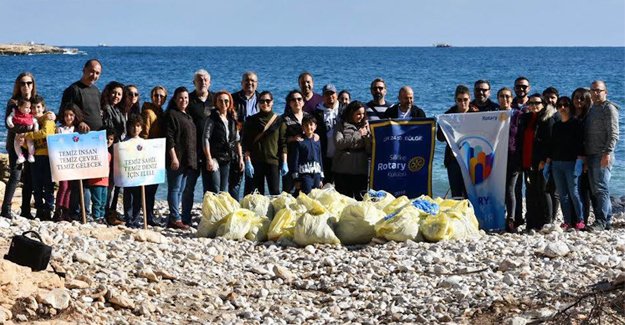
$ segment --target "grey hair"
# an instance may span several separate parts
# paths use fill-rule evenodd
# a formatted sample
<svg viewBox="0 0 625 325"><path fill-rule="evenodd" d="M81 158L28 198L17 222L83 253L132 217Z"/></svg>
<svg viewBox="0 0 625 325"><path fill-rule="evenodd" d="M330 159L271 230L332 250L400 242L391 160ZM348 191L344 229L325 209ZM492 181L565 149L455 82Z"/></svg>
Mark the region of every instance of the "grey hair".
<svg viewBox="0 0 625 325"><path fill-rule="evenodd" d="M199 69L194 73L193 80L195 80L198 76L203 75L204 75L208 76L209 80L212 79L210 74L207 70L203 69Z"/></svg>
<svg viewBox="0 0 625 325"><path fill-rule="evenodd" d="M245 80L247 77L254 76L258 77L256 73L255 72L250 70L251 71L245 71L242 75L242 80Z"/></svg>

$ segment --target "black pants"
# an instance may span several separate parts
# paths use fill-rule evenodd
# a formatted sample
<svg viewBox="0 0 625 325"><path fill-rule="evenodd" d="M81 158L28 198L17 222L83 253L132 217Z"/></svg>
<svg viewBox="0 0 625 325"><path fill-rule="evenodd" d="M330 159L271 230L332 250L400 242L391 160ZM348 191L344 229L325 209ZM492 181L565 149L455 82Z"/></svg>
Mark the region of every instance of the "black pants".
<svg viewBox="0 0 625 325"><path fill-rule="evenodd" d="M552 206L551 197L546 190L546 183L541 170L535 169L525 171L526 175L526 204L527 208L526 215L527 229L532 229L539 230L546 224L552 222Z"/></svg>
<svg viewBox="0 0 625 325"><path fill-rule="evenodd" d="M335 187L338 192L349 197L351 197L357 200L362 200L362 196L366 191L368 187L368 179L367 175L355 175L349 174L335 173L334 175Z"/></svg>
<svg viewBox="0 0 625 325"><path fill-rule="evenodd" d="M1 214L6 217L11 217L10 211L11 211L12 200L21 178L22 180L22 190L21 217L33 218L30 211L30 203L32 195L32 180L30 170L30 163L27 161L20 165L16 164L17 156L12 145L7 149L9 156L9 167L10 175L6 187L2 204Z"/></svg>
<svg viewBox="0 0 625 325"><path fill-rule="evenodd" d="M145 198L146 202L147 218L148 221L152 222L154 217L154 211L155 197L159 184L155 184L151 185L146 185L145 188Z"/></svg>
<svg viewBox="0 0 625 325"><path fill-rule="evenodd" d="M448 164L447 169L448 178L450 186L451 192L452 197L457 198L461 197L466 198L468 197L466 191L464 181L460 167L457 161L454 159Z"/></svg>
<svg viewBox="0 0 625 325"><path fill-rule="evenodd" d="M588 225L588 221L590 213L590 207L595 206L595 199L591 192L589 176L588 172L584 172L579 178L578 185L578 190L582 201L583 209L583 213L584 223Z"/></svg>
<svg viewBox="0 0 625 325"><path fill-rule="evenodd" d="M325 157L324 159L323 157L323 168L324 176L323 180L324 184L327 184L334 183L334 174L332 171L332 158Z"/></svg>
<svg viewBox="0 0 625 325"><path fill-rule="evenodd" d="M278 165L274 165L266 163L258 162L253 162L254 172L253 178L253 182L255 187L261 194L265 195L265 179L267 182L270 195L278 195L280 192L279 185L280 187L280 174Z"/></svg>
<svg viewBox="0 0 625 325"><path fill-rule="evenodd" d="M515 168L510 166L507 171L506 186L506 203L507 219L513 221L516 226L523 224L522 207L522 185L523 173Z"/></svg>

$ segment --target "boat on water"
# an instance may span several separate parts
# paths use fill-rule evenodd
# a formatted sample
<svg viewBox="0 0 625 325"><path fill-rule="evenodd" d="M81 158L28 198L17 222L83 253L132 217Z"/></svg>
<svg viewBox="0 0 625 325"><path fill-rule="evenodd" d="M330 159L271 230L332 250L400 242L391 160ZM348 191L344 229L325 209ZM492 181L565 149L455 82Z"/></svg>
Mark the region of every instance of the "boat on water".
<svg viewBox="0 0 625 325"><path fill-rule="evenodd" d="M448 48L453 47L450 44L446 43L438 43L433 45L435 46L433 47L440 48Z"/></svg>
<svg viewBox="0 0 625 325"><path fill-rule="evenodd" d="M109 46L105 43L100 43L99 42L98 47L106 47Z"/></svg>

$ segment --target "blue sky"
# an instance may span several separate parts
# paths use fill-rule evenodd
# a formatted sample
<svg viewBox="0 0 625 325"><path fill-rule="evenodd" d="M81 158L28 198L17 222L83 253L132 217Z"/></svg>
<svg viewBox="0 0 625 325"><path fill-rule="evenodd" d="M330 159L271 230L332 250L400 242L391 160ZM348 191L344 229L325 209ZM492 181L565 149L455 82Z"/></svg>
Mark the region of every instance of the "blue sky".
<svg viewBox="0 0 625 325"><path fill-rule="evenodd" d="M106 1L62 0L0 0L0 11L3 17L0 21L0 43L32 41L60 45L96 45L100 43L122 46L136 45L233 46L430 46L434 43L445 42L458 46L625 46L625 0L530 0L520 1L498 0L399 0L395 1L351 0L292 1L282 0L201 1L181 0L110 0Z"/></svg>

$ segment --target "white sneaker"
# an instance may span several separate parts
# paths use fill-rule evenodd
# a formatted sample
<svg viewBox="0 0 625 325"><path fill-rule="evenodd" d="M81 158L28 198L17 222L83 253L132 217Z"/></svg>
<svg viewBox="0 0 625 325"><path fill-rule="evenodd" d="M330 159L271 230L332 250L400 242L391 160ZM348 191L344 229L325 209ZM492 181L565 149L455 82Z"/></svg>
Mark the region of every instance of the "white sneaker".
<svg viewBox="0 0 625 325"><path fill-rule="evenodd" d="M17 164L21 164L25 162L25 157L22 155L21 155L17 158L16 163Z"/></svg>
<svg viewBox="0 0 625 325"><path fill-rule="evenodd" d="M28 162L33 163L35 162L35 157L33 155L29 155L28 160L27 158Z"/></svg>

